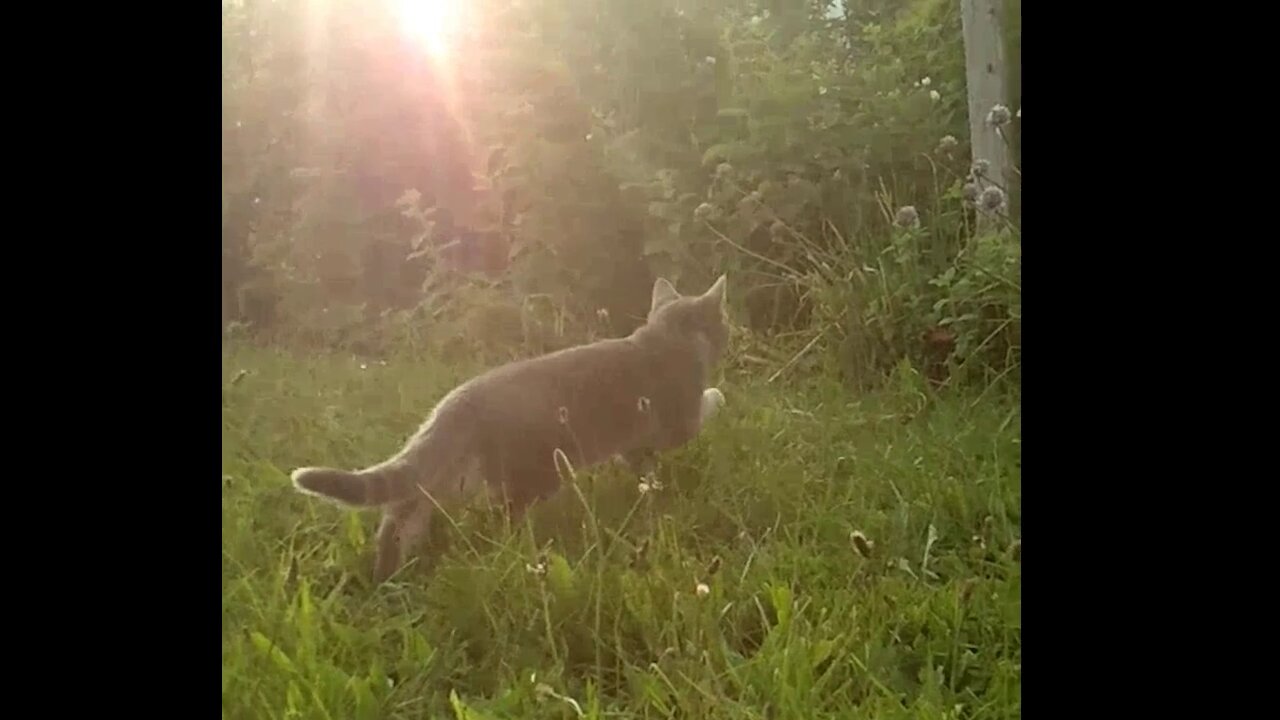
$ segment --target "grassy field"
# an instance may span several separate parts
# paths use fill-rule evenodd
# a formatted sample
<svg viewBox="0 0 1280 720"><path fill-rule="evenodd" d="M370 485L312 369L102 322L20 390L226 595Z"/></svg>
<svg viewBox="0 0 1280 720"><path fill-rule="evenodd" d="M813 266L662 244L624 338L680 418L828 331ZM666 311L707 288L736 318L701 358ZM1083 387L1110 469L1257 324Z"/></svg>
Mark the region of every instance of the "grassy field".
<svg viewBox="0 0 1280 720"><path fill-rule="evenodd" d="M722 385L728 404L695 443L663 458L653 489L647 492L619 466L579 471L576 484L533 511L528 524L510 528L501 515L475 509L439 518L421 559L383 588L369 585L374 514L347 511L295 493L287 473L298 465L356 466L380 460L399 446L438 398L467 372L422 361L364 361L344 355L305 359L264 350L229 349L224 352L223 437L223 718L771 718L1012 718L1021 716L1020 403L997 394L933 397L907 372L876 395L857 397L829 380L793 381L787 388L732 377Z"/></svg>

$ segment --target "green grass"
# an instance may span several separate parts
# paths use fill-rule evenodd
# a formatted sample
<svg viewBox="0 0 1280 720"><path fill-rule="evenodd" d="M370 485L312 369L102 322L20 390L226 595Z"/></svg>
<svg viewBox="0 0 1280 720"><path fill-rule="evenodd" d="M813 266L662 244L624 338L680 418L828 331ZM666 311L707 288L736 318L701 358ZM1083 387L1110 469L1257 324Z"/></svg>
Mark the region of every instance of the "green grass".
<svg viewBox="0 0 1280 720"><path fill-rule="evenodd" d="M1020 414L1018 398L930 395L909 371L880 393L859 398L831 381L794 381L787 389L732 375L722 385L728 404L695 443L664 457L657 474L663 489L645 495L620 466L578 472L577 485L536 508L526 526L510 528L499 514L469 509L437 522L422 559L380 589L369 585L374 514L347 511L293 492L286 474L298 464L354 466L377 461L397 448L439 397L468 371L417 361L368 362L342 356L303 359L262 350L228 349L224 355L223 488L223 718L571 718L581 716L596 718L1013 718L1021 715ZM851 532L860 531L875 544L869 559L853 548ZM542 559L546 573L529 572Z"/></svg>

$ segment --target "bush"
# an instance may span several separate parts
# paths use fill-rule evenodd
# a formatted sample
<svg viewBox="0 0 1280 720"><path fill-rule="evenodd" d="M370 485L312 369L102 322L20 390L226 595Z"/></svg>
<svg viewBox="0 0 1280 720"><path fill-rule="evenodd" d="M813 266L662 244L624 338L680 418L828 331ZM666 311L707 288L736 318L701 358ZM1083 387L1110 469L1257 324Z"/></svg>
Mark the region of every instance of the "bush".
<svg viewBox="0 0 1280 720"><path fill-rule="evenodd" d="M970 171L961 24L954 4L941 0L846 2L839 16L827 6L733 1L655 4L616 0L539 0L477 4L487 21L455 53L468 60L448 82L419 64L411 86L389 81L385 69L416 61L388 22L353 2L332 4L325 61L337 84L308 73L306 36L287 23L301 19L302 0L283 0L265 7L224 5L224 74L226 155L224 234L224 316L276 341L335 344L381 352L403 345L505 357L551 349L602 334L623 334L641 322L654 276L697 287L726 270L735 279L732 296L744 325L739 342L785 363L822 364L859 383L873 383L906 358L938 383L1016 374L1020 349L1020 226L1001 201L997 222L980 222L972 195L986 190ZM1020 4L1008 22L1020 39Z"/></svg>

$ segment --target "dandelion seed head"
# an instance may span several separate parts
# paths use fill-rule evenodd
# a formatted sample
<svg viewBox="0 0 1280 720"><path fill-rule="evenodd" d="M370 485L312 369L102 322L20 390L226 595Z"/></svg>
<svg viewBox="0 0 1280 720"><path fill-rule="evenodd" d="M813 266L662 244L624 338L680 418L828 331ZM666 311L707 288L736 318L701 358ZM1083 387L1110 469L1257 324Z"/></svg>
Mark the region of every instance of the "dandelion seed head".
<svg viewBox="0 0 1280 720"><path fill-rule="evenodd" d="M983 158L979 158L973 161L970 171L972 176L976 178L986 177L990 170L990 162Z"/></svg>
<svg viewBox="0 0 1280 720"><path fill-rule="evenodd" d="M995 104L988 114L986 119L989 124L997 126L1002 126L1010 122L1011 117L1009 109L1004 104Z"/></svg>
<svg viewBox="0 0 1280 720"><path fill-rule="evenodd" d="M897 211L894 222L900 227L907 228L918 227L920 223L918 213L914 206L907 205L902 207Z"/></svg>

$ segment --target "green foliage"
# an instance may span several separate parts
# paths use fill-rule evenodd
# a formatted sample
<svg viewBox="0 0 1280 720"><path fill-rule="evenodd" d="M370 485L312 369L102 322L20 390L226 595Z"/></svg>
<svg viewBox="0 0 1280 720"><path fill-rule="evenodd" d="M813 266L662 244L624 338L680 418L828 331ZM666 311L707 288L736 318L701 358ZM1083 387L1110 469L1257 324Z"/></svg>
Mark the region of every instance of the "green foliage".
<svg viewBox="0 0 1280 720"><path fill-rule="evenodd" d="M371 364L339 354L308 358L236 345L223 356L223 715L238 718L544 718L608 717L813 718L1015 718L1021 716L1020 414L1016 397L935 390L908 363L896 366L883 390L854 399L830 379L814 378L776 388L746 370L730 370L722 384L729 402L696 442L663 458L649 493L618 466L578 470L576 484L530 512L530 524L515 527L481 508L454 511L436 523L421 560L381 588L368 584L375 518L301 496L288 484L288 469L303 464L361 465L393 452L429 406L472 369L415 357Z"/></svg>
<svg viewBox="0 0 1280 720"><path fill-rule="evenodd" d="M962 196L970 168L962 36L957 8L945 0L850 0L842 4L696 0L536 0L473 3L479 24L456 44L454 65L437 67L401 33L381 3L333 2L323 14L302 0L224 4L224 321L276 342L383 352L402 346L506 356L557 347L602 333L622 334L640 322L654 275L695 287L728 270L734 277L733 303L762 356L810 348L802 366L826 365L858 383L874 384L904 356L939 382L985 381L1018 369L1020 334L1020 229L1015 219L990 226ZM436 249L479 241L491 237L502 267L486 274L440 261ZM1020 4L1011 4L1005 17L1011 57L1020 57ZM896 228L895 215L906 205L918 211L919 228ZM408 190L416 193L412 219L395 202ZM1011 97L1020 103L1020 76L1013 67ZM1018 120L1008 127L1018 157Z"/></svg>

